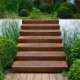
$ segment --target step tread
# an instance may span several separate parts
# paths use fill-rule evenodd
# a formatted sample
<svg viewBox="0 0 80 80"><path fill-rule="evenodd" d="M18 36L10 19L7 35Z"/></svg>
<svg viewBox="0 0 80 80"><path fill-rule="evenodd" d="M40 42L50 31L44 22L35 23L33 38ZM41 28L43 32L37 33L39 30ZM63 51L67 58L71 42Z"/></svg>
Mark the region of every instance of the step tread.
<svg viewBox="0 0 80 80"><path fill-rule="evenodd" d="M33 29L34 30L22 30L19 32L60 32L60 30L48 30L44 29L46 30L41 29L37 30Z"/></svg>
<svg viewBox="0 0 80 80"><path fill-rule="evenodd" d="M51 57L49 56L54 57L52 56L56 57L60 56L58 57L65 57L65 53L62 51L21 51L17 53L17 56L20 56L27 57L25 56L30 57L28 56L39 57L37 56L41 57L45 56L46 58L46 56Z"/></svg>
<svg viewBox="0 0 80 80"><path fill-rule="evenodd" d="M41 67L39 68L44 67L49 67L47 68L51 67L54 68L54 67L58 68L59 67L68 67L66 61L15 61L13 65L11 66L14 67L20 67L18 68L23 67L25 68L30 67L28 68L33 67L31 68L38 67L38 68Z"/></svg>
<svg viewBox="0 0 80 80"><path fill-rule="evenodd" d="M18 43L18 47L36 47L34 48L39 47L63 47L63 44L61 43Z"/></svg>
<svg viewBox="0 0 80 80"><path fill-rule="evenodd" d="M39 24L37 23L46 24L44 23L48 24L51 23L51 24L55 23L59 23L59 20L55 20L49 19L50 20L43 19L39 20L41 19L35 19L33 20L22 20L22 23L25 24L25 23L28 24L34 23Z"/></svg>
<svg viewBox="0 0 80 80"><path fill-rule="evenodd" d="M46 26L44 27L50 26L48 27L53 26L54 27L55 26L59 26L59 24L22 24L22 26L35 26L40 27L38 26L42 27L40 26Z"/></svg>
<svg viewBox="0 0 80 80"><path fill-rule="evenodd" d="M19 36L19 39L62 39L62 37L60 36Z"/></svg>

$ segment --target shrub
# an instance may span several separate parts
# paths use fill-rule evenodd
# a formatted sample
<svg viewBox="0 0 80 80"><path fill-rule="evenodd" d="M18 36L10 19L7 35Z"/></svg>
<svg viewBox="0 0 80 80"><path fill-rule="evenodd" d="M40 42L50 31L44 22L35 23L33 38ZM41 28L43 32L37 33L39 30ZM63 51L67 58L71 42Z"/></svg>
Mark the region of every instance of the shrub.
<svg viewBox="0 0 80 80"><path fill-rule="evenodd" d="M18 12L22 10L23 9L27 9L25 10L31 11L33 6L30 0L20 0L19 3L19 5Z"/></svg>
<svg viewBox="0 0 80 80"><path fill-rule="evenodd" d="M8 12L17 12L18 8L18 0L4 0L5 2L5 7Z"/></svg>
<svg viewBox="0 0 80 80"><path fill-rule="evenodd" d="M76 39L76 41L72 44L71 48L71 52L69 58L70 56L70 61L71 65L76 58L80 58L80 38Z"/></svg>
<svg viewBox="0 0 80 80"><path fill-rule="evenodd" d="M34 0L33 4L36 8L40 8L41 2L41 0Z"/></svg>
<svg viewBox="0 0 80 80"><path fill-rule="evenodd" d="M5 10L4 1L2 0L0 2L0 18L3 18L4 16L4 12Z"/></svg>
<svg viewBox="0 0 80 80"><path fill-rule="evenodd" d="M53 6L49 3L44 3L40 6L40 10L45 13L51 13L53 9Z"/></svg>
<svg viewBox="0 0 80 80"><path fill-rule="evenodd" d="M54 12L57 11L59 10L57 9L59 9L61 4L61 0L57 0L53 7Z"/></svg>
<svg viewBox="0 0 80 80"><path fill-rule="evenodd" d="M63 37L64 49L65 49L65 52L67 57L67 61L70 66L72 63L71 63L71 60L73 57L70 57L70 54L71 54L71 47L72 45L80 35L80 27L78 27L80 25L78 21L68 21L69 22L65 21L65 24L63 25L63 29L62 29L62 37ZM67 22L67 23L66 22ZM76 24L75 24L76 23ZM74 24L74 25L73 25ZM65 26L65 27L64 27Z"/></svg>
<svg viewBox="0 0 80 80"><path fill-rule="evenodd" d="M70 3L65 2L61 4L61 7L65 7L71 10L72 13L76 13L77 11L77 9L75 5L71 3Z"/></svg>
<svg viewBox="0 0 80 80"><path fill-rule="evenodd" d="M1 60L0 62L0 80L4 80L5 77L3 72L3 68L1 64Z"/></svg>
<svg viewBox="0 0 80 80"><path fill-rule="evenodd" d="M11 39L3 36L0 36L0 57L1 63L4 69L6 69L10 68L13 62L14 58L16 54L16 46L15 42Z"/></svg>
<svg viewBox="0 0 80 80"><path fill-rule="evenodd" d="M70 68L68 74L67 73L68 80L80 80L80 59L79 59L75 61L74 62Z"/></svg>
<svg viewBox="0 0 80 80"><path fill-rule="evenodd" d="M64 18L72 18L71 12L69 8L65 7L60 7L57 13L57 17Z"/></svg>
<svg viewBox="0 0 80 80"><path fill-rule="evenodd" d="M33 19L40 19L43 14L40 10L41 9L38 9L34 7L32 13L30 14L30 18Z"/></svg>
<svg viewBox="0 0 80 80"><path fill-rule="evenodd" d="M18 12L19 16L23 16L23 17L31 15L30 14L30 12L28 11L29 10L23 9Z"/></svg>
<svg viewBox="0 0 80 80"><path fill-rule="evenodd" d="M13 21L3 21L1 25L1 31L2 35L7 37L12 38L17 44L17 40L19 35L20 28L19 30L19 25L17 21L11 20Z"/></svg>

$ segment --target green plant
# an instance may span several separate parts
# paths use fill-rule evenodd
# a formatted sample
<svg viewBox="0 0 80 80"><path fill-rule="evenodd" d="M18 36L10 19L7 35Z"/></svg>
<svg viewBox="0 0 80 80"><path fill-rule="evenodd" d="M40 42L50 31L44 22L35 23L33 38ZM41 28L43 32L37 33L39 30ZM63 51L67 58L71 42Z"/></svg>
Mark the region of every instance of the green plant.
<svg viewBox="0 0 80 80"><path fill-rule="evenodd" d="M3 68L0 60L0 80L4 80L5 76L4 75Z"/></svg>
<svg viewBox="0 0 80 80"><path fill-rule="evenodd" d="M12 38L17 44L17 40L19 35L20 28L19 30L19 25L17 21L11 20L13 21L3 21L1 25L1 31L2 35L7 37Z"/></svg>
<svg viewBox="0 0 80 80"><path fill-rule="evenodd" d="M73 44L72 44L71 48L71 52L69 58L70 56L70 61L71 65L76 58L80 58L80 38L78 38L78 40L77 38Z"/></svg>
<svg viewBox="0 0 80 80"><path fill-rule="evenodd" d="M71 12L69 8L65 7L60 7L57 13L57 17L64 18L72 18Z"/></svg>
<svg viewBox="0 0 80 80"><path fill-rule="evenodd" d="M27 9L25 10L31 11L33 6L30 0L20 0L19 3L18 12L22 10L23 9Z"/></svg>
<svg viewBox="0 0 80 80"><path fill-rule="evenodd" d="M4 0L5 2L5 7L8 12L17 12L18 8L18 3L19 5L18 1L19 2L18 0Z"/></svg>
<svg viewBox="0 0 80 80"><path fill-rule="evenodd" d="M40 8L41 2L41 0L34 0L33 4L36 8Z"/></svg>
<svg viewBox="0 0 80 80"><path fill-rule="evenodd" d="M0 18L3 18L4 16L4 10L2 5L0 5Z"/></svg>
<svg viewBox="0 0 80 80"><path fill-rule="evenodd" d="M48 3L44 3L40 6L40 10L45 13L51 13L53 9L53 8L52 4Z"/></svg>
<svg viewBox="0 0 80 80"><path fill-rule="evenodd" d="M30 18L33 19L40 19L43 14L40 10L41 9L39 9L35 7L34 6L31 14L30 13Z"/></svg>
<svg viewBox="0 0 80 80"><path fill-rule="evenodd" d="M23 17L31 15L30 14L30 12L28 11L29 10L23 9L18 12L19 16L23 16Z"/></svg>
<svg viewBox="0 0 80 80"><path fill-rule="evenodd" d="M0 3L0 18L3 18L5 13L5 7L4 2L5 4L4 0L1 0Z"/></svg>
<svg viewBox="0 0 80 80"><path fill-rule="evenodd" d="M58 11L58 9L59 9L61 4L61 0L57 0L53 7L53 11L56 12L54 11Z"/></svg>
<svg viewBox="0 0 80 80"><path fill-rule="evenodd" d="M74 62L70 68L68 73L67 74L68 80L80 80L80 59L78 59L75 61Z"/></svg>
<svg viewBox="0 0 80 80"><path fill-rule="evenodd" d="M67 61L70 66L72 64L72 60L74 58L73 56L69 55L74 53L71 52L71 47L72 45L80 35L80 28L78 27L80 24L79 25L77 21L75 22L75 21L71 21L70 24L67 25L66 23L64 24L65 27L62 29L62 38L63 38L64 48L65 49L65 52L67 57ZM77 25L74 25L76 23ZM74 25L74 26L73 25ZM73 27L72 26L73 26ZM71 27L71 28L70 28Z"/></svg>
<svg viewBox="0 0 80 80"><path fill-rule="evenodd" d="M16 46L15 42L11 39L3 36L0 36L0 57L1 63L4 69L6 69L10 68L12 64L16 54L17 49Z"/></svg>
<svg viewBox="0 0 80 80"><path fill-rule="evenodd" d="M61 7L65 7L69 9L71 9L69 10L73 13L76 13L77 12L77 8L74 4L65 2L61 4Z"/></svg>

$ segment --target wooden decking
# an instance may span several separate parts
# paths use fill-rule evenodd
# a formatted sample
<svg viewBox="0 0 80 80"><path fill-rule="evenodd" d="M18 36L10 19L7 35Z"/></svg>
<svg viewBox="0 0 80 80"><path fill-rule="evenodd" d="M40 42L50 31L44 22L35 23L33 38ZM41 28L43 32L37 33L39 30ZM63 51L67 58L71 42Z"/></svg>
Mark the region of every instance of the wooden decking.
<svg viewBox="0 0 80 80"><path fill-rule="evenodd" d="M42 73L38 74L40 73L9 73L6 75L6 79L4 80L67 80L67 78L63 77L61 73L59 74L45 73L46 74Z"/></svg>

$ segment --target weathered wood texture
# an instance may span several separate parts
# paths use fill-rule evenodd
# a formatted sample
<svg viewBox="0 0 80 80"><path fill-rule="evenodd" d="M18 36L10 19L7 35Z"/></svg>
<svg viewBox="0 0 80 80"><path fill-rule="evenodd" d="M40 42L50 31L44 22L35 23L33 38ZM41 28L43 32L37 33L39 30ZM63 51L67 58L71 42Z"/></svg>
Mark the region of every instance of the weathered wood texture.
<svg viewBox="0 0 80 80"><path fill-rule="evenodd" d="M37 73L19 73L21 74L16 73L18 74L10 73L6 75L6 79L4 80L69 80L66 78L61 74L55 74L51 73L53 74L49 73L51 74L47 73L44 73L46 74L40 73L41 74Z"/></svg>

